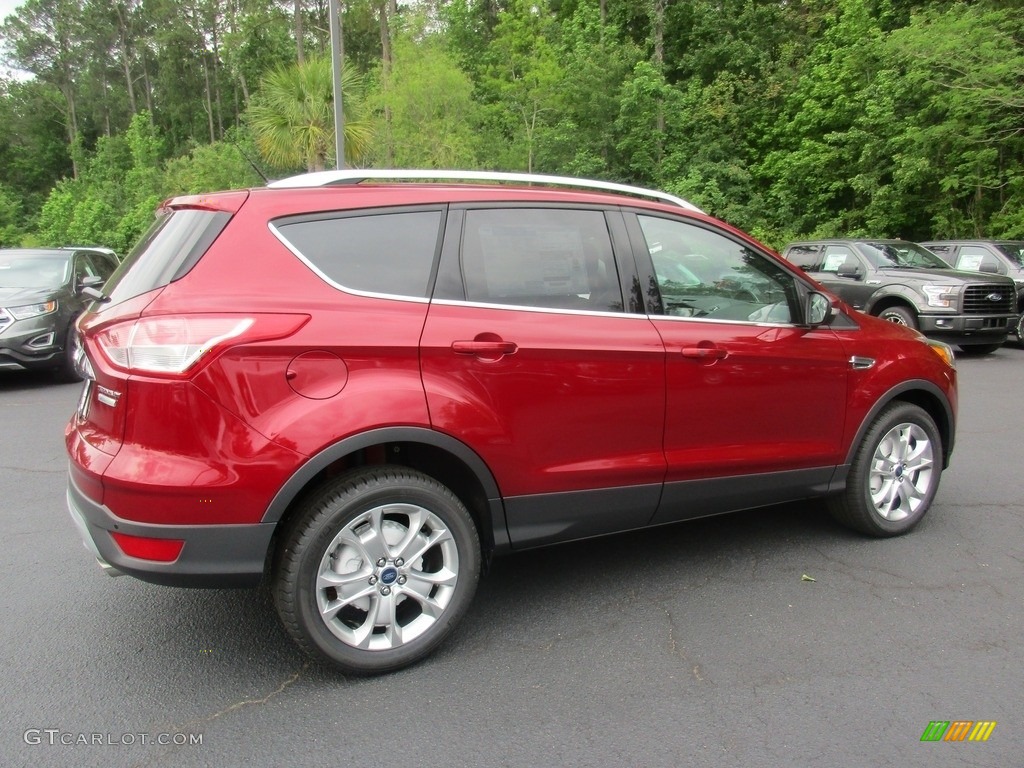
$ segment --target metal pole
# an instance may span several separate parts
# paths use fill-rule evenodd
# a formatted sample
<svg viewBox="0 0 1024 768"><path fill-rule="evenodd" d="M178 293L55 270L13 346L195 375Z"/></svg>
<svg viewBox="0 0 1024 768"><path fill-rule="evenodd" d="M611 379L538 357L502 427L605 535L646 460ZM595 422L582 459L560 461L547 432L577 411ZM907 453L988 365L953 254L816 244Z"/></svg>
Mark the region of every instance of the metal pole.
<svg viewBox="0 0 1024 768"><path fill-rule="evenodd" d="M340 9L340 0L329 0L329 17L332 57L333 83L333 98L335 131L336 167L339 171L345 168L344 142L344 126L342 80L342 69L344 53L344 46L341 32Z"/></svg>

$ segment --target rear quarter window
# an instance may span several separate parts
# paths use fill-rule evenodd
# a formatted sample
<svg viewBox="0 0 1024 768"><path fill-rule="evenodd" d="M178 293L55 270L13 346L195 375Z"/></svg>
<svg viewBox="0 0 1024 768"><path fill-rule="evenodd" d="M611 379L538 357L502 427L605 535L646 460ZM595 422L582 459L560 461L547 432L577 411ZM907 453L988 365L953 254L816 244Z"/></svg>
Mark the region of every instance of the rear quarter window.
<svg viewBox="0 0 1024 768"><path fill-rule="evenodd" d="M186 274L204 254L229 221L230 214L218 211L191 209L182 209L158 215L157 219L111 276L104 289L114 304L127 300L164 286Z"/></svg>
<svg viewBox="0 0 1024 768"><path fill-rule="evenodd" d="M822 271L823 265L823 248L819 245L795 245L788 248L785 253L785 259L791 263L805 271L810 272Z"/></svg>
<svg viewBox="0 0 1024 768"><path fill-rule="evenodd" d="M359 292L421 298L427 298L441 233L442 209L394 212L321 214L275 221L272 226L273 231L287 246L322 277L341 288Z"/></svg>

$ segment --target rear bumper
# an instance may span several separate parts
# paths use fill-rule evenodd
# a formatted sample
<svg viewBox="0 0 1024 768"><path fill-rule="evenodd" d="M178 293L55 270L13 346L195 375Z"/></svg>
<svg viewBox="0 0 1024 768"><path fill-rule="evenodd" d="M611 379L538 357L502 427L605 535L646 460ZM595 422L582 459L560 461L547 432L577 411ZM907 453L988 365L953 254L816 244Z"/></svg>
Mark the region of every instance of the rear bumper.
<svg viewBox="0 0 1024 768"><path fill-rule="evenodd" d="M106 507L91 500L69 479L67 494L68 509L87 549L95 555L100 565L112 575L127 574L144 581L162 585L192 587L238 587L255 586L261 581L275 525L271 523L236 525L193 525L177 526L139 523L120 519ZM180 555L172 562L149 561L126 555L110 535L111 531L144 537L178 539L185 542Z"/></svg>

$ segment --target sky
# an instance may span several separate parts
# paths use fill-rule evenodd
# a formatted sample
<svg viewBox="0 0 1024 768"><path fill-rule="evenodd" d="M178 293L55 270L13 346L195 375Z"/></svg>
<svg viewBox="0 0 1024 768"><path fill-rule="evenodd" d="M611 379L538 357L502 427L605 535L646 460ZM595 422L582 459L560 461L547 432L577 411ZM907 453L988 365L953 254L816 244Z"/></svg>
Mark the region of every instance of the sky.
<svg viewBox="0 0 1024 768"><path fill-rule="evenodd" d="M2 19L14 12L17 7L22 4L24 0L0 0L0 19Z"/></svg>
<svg viewBox="0 0 1024 768"><path fill-rule="evenodd" d="M25 0L0 0L0 24L19 7ZM0 36L0 76L11 74L5 65L4 60L5 55L4 46L5 40Z"/></svg>

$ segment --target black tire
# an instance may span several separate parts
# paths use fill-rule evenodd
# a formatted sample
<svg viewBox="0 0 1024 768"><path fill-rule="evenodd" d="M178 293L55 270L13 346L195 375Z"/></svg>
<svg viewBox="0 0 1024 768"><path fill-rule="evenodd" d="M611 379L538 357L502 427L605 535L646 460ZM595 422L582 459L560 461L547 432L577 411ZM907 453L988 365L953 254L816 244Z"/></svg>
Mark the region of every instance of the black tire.
<svg viewBox="0 0 1024 768"><path fill-rule="evenodd" d="M885 309L878 313L879 318L898 325L902 325L916 330L919 326L915 313L911 310L902 306L893 306Z"/></svg>
<svg viewBox="0 0 1024 768"><path fill-rule="evenodd" d="M81 353L81 343L74 322L72 322L66 332L63 353L61 361L56 370L55 376L58 381L65 382L76 382L82 379L76 364L76 356Z"/></svg>
<svg viewBox="0 0 1024 768"><path fill-rule="evenodd" d="M980 344L976 345L960 345L960 351L968 355L981 356L990 354L1001 348L1003 344Z"/></svg>
<svg viewBox="0 0 1024 768"><path fill-rule="evenodd" d="M934 421L928 413L918 406L904 402L894 402L885 408L871 424L854 456L845 492L828 500L829 511L836 520L848 527L871 536L888 537L905 534L918 524L928 510L938 488L943 464L942 441Z"/></svg>
<svg viewBox="0 0 1024 768"><path fill-rule="evenodd" d="M287 631L305 652L349 674L376 674L396 670L423 659L441 644L465 613L476 590L480 568L480 545L475 525L464 505L450 490L428 476L408 468L381 466L360 469L336 478L311 497L284 531L274 559L271 588L278 614Z"/></svg>

